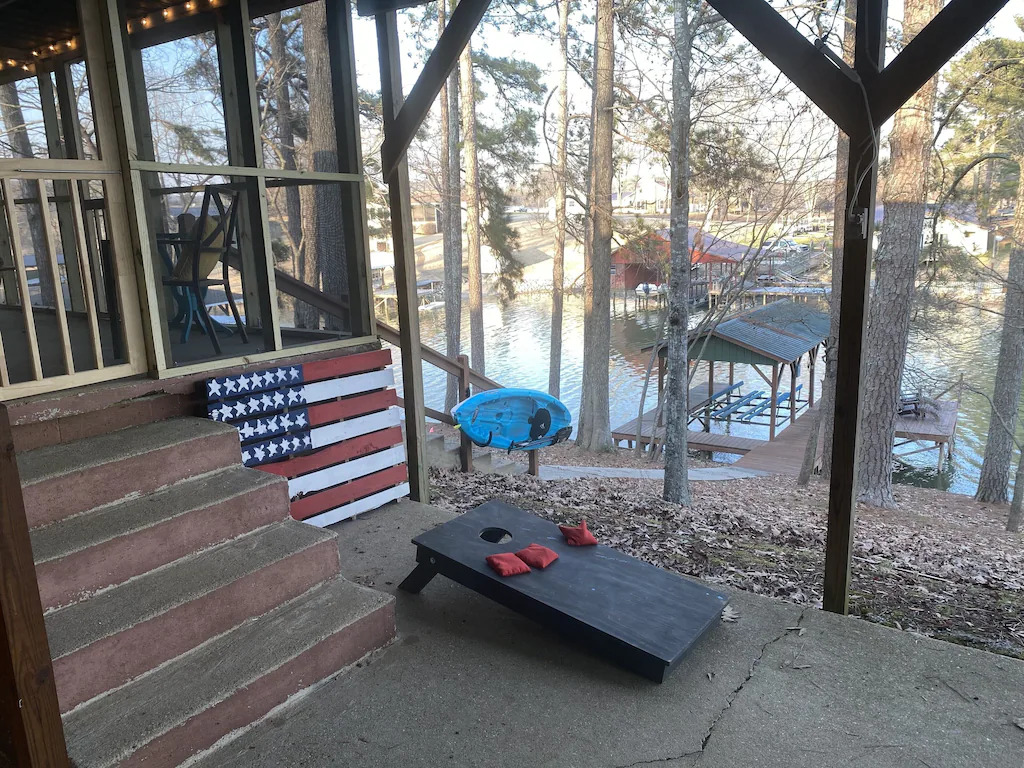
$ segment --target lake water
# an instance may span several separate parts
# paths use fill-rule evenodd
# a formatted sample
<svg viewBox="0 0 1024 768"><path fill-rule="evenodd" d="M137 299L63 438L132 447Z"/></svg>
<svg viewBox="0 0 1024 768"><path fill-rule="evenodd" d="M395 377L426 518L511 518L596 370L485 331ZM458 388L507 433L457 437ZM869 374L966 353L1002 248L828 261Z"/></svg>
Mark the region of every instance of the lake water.
<svg viewBox="0 0 1024 768"><path fill-rule="evenodd" d="M906 458L910 468L896 472L896 481L972 495L975 489L988 428L989 406L985 395L991 394L999 345L1000 317L991 312L971 308L945 314L917 315L910 338L905 390L920 386L927 393L935 393L965 374L965 385L953 457L941 473L937 472L935 450ZM520 295L512 304L504 308L495 300L484 299L486 374L504 385L547 390L551 297L543 294ZM620 299L611 326L610 377L611 424L615 427L636 417L649 354L640 350L657 339L663 315L655 310L636 312L631 300L625 313ZM564 303L561 399L578 418L583 358L583 298L567 295ZM421 342L443 351L445 344L443 309L420 311ZM446 375L432 365L424 364L424 388L428 407L443 409ZM745 424L713 422L713 429L767 440L767 427ZM736 381L745 381L744 391L767 388L762 379L748 366L736 365ZM464 349L469 347L469 315L464 303L462 334ZM654 407L656 384L653 375L646 408ZM802 394L807 393L809 372L805 364L801 372ZM716 453L715 460L732 461L739 457ZM396 374L401 389L399 355L395 350ZM725 364L721 364L720 380L726 379ZM789 389L788 375L781 388ZM1001 300L995 299L994 309L1001 307Z"/></svg>

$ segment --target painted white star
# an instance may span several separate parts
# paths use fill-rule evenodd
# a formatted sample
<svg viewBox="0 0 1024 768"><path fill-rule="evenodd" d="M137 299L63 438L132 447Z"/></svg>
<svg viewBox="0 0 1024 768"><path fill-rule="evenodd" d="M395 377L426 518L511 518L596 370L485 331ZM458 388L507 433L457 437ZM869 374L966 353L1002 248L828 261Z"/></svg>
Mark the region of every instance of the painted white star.
<svg viewBox="0 0 1024 768"><path fill-rule="evenodd" d="M219 397L221 390L221 386L220 382L216 379L211 379L208 383L208 393L211 398L215 398Z"/></svg>
<svg viewBox="0 0 1024 768"><path fill-rule="evenodd" d="M257 372L252 375L253 388L263 388L263 377L261 373Z"/></svg>
<svg viewBox="0 0 1024 768"><path fill-rule="evenodd" d="M278 382L285 382L287 378L287 372L284 368L280 368L276 370L275 374Z"/></svg>
<svg viewBox="0 0 1024 768"><path fill-rule="evenodd" d="M240 429L240 434L242 438L247 440L251 438L255 432L254 428L251 422L246 422Z"/></svg>
<svg viewBox="0 0 1024 768"><path fill-rule="evenodd" d="M299 380L301 371L298 367L294 367L289 369L290 380L296 381Z"/></svg>
<svg viewBox="0 0 1024 768"><path fill-rule="evenodd" d="M277 416L273 416L267 423L268 429L273 432L277 433L280 429Z"/></svg>
<svg viewBox="0 0 1024 768"><path fill-rule="evenodd" d="M309 435L305 435L302 439L302 445L306 447L312 446L311 445L311 438Z"/></svg>
<svg viewBox="0 0 1024 768"><path fill-rule="evenodd" d="M279 445L275 442L268 443L268 455L272 457L277 455L279 449Z"/></svg>
<svg viewBox="0 0 1024 768"><path fill-rule="evenodd" d="M231 416L231 407L225 404L215 411L214 413L219 415L216 416L216 420L223 421L227 421Z"/></svg>
<svg viewBox="0 0 1024 768"><path fill-rule="evenodd" d="M284 432L290 429L292 425L292 420L288 414L281 414L281 427Z"/></svg>
<svg viewBox="0 0 1024 768"><path fill-rule="evenodd" d="M243 463L248 463L251 459L251 455L249 451L245 450L246 451L242 451L242 459Z"/></svg>
<svg viewBox="0 0 1024 768"><path fill-rule="evenodd" d="M234 380L229 378L225 380L225 393L235 393L238 391L237 384Z"/></svg>
<svg viewBox="0 0 1024 768"><path fill-rule="evenodd" d="M291 450L294 451L298 449L302 443L301 442L298 438L293 438L292 441L292 445Z"/></svg>
<svg viewBox="0 0 1024 768"><path fill-rule="evenodd" d="M262 446L257 446L253 452L255 457L257 461L262 461L265 457L265 452Z"/></svg>
<svg viewBox="0 0 1024 768"><path fill-rule="evenodd" d="M261 420L257 422L256 433L260 435L265 435L267 432L267 427L264 421Z"/></svg>
<svg viewBox="0 0 1024 768"><path fill-rule="evenodd" d="M260 399L263 405L264 409L268 410L272 408L274 404L272 399L269 395L265 395Z"/></svg>
<svg viewBox="0 0 1024 768"><path fill-rule="evenodd" d="M287 391L288 404L293 404L299 402L299 392L294 389Z"/></svg>
<svg viewBox="0 0 1024 768"><path fill-rule="evenodd" d="M306 417L304 413L300 413L296 415L295 420L296 426L303 427L307 425L307 421Z"/></svg>
<svg viewBox="0 0 1024 768"><path fill-rule="evenodd" d="M273 398L274 404L276 407L280 407L284 405L285 399L284 395L279 391L274 393Z"/></svg>

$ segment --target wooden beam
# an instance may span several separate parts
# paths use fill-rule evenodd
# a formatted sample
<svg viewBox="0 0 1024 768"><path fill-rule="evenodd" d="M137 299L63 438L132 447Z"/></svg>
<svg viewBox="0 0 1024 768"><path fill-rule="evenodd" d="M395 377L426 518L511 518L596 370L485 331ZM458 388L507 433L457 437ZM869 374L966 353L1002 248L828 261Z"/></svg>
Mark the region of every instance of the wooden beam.
<svg viewBox="0 0 1024 768"><path fill-rule="evenodd" d="M416 281L416 267L410 199L411 193L407 163L403 153L388 180L394 258L394 271L398 308L405 407L405 426L410 488L410 496L414 501L429 502L428 467L425 446L425 414ZM392 11L376 17L377 36L381 82L382 109L386 139L395 132L395 120L402 107L403 95L401 76L401 61L396 13Z"/></svg>
<svg viewBox="0 0 1024 768"><path fill-rule="evenodd" d="M889 118L926 83L1006 5L1007 0L951 0L894 59L868 88L868 97L875 123L879 125Z"/></svg>
<svg viewBox="0 0 1024 768"><path fill-rule="evenodd" d="M727 20L847 134L867 124L866 107L859 86L821 51L810 42L764 0L708 0L709 4Z"/></svg>
<svg viewBox="0 0 1024 768"><path fill-rule="evenodd" d="M878 165L874 154L878 140L877 123L871 132L867 126L851 135L846 187L846 221L841 283L833 448L826 543L823 609L842 614L847 614L856 502L856 469L860 404L862 347L867 313ZM857 8L857 32L855 68L866 77L884 57L888 0L859 0Z"/></svg>
<svg viewBox="0 0 1024 768"><path fill-rule="evenodd" d="M470 369L468 356L462 354L457 357L459 368L459 396L461 400L468 399L471 395L469 373ZM460 441L459 454L461 471L468 473L473 471L473 463L472 444L468 436L461 429L459 433Z"/></svg>
<svg viewBox="0 0 1024 768"><path fill-rule="evenodd" d="M250 22L251 17L248 0L236 0L221 9L221 18L216 29L230 164L247 168L262 168L264 164L258 102L254 87L257 80ZM262 328L264 351L279 350L283 348L278 309L265 177L244 177L245 186L240 196L239 237L243 263L242 275L245 304L246 326Z"/></svg>
<svg viewBox="0 0 1024 768"><path fill-rule="evenodd" d="M11 764L28 768L62 768L69 765L38 586L8 411L5 405L0 404L0 763L6 757Z"/></svg>
<svg viewBox="0 0 1024 768"><path fill-rule="evenodd" d="M357 11L359 16L375 16L389 11L393 11L425 5L432 0L358 0L357 5Z"/></svg>
<svg viewBox="0 0 1024 768"><path fill-rule="evenodd" d="M362 177L362 156L351 5L349 0L326 0L327 30L334 108L338 170ZM374 331L374 315L371 298L373 294L369 266L369 238L366 220L365 187L361 184L343 184L340 190L344 226L343 233L348 272L349 308L348 318L353 336L373 335Z"/></svg>
<svg viewBox="0 0 1024 768"><path fill-rule="evenodd" d="M407 99L397 113L391 131L386 133L382 146L382 170L385 180L391 179L415 134L421 126L447 77L453 69L488 7L491 0L460 0L441 36L423 68Z"/></svg>
<svg viewBox="0 0 1024 768"><path fill-rule="evenodd" d="M773 440L775 436L776 431L778 408L778 401L780 374L779 367L777 364L772 366L771 389L769 436L769 440Z"/></svg>

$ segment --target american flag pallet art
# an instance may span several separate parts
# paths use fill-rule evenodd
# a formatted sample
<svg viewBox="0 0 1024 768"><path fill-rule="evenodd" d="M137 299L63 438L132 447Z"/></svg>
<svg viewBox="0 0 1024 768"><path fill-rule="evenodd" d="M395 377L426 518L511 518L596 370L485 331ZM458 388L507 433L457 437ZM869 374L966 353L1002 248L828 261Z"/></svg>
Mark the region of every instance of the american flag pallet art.
<svg viewBox="0 0 1024 768"><path fill-rule="evenodd" d="M325 360L210 379L205 382L208 415L213 420L233 425L239 431L243 464L287 478L293 518L322 527L378 507L409 494L408 476L390 350L378 350Z"/></svg>

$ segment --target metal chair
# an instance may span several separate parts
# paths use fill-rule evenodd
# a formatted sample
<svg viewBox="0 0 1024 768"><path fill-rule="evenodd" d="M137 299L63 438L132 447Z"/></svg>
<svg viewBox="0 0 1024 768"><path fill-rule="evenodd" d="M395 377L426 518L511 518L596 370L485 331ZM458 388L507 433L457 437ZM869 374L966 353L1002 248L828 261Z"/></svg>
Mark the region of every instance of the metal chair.
<svg viewBox="0 0 1024 768"><path fill-rule="evenodd" d="M182 342L186 342L194 321L208 334L217 356L222 352L214 324L207 309L205 295L209 288L217 287L223 290L243 343L248 343L247 334L234 300L230 285L228 252L237 239L238 229L237 211L240 192L227 186L211 186L205 187L201 211L190 231L186 228L177 234L161 234L157 236L158 248L170 246L177 252L177 259L172 263L166 251L161 251L171 274L161 281L174 292L178 308L174 323L181 319L183 323ZM221 278L210 278L219 261L222 265Z"/></svg>

